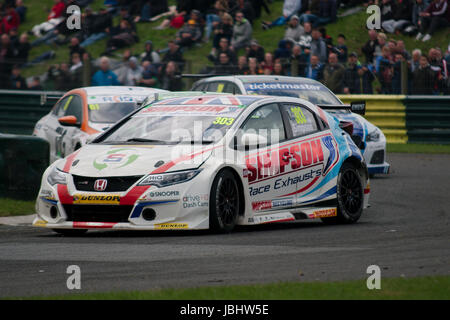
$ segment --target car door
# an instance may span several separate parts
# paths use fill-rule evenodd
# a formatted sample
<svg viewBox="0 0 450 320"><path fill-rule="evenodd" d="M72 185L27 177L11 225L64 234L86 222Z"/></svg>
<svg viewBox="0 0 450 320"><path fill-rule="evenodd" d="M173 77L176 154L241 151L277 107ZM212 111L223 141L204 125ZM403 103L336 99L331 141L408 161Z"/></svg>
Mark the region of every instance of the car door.
<svg viewBox="0 0 450 320"><path fill-rule="evenodd" d="M48 135L48 140L50 143L51 161L64 157L73 151L72 138L80 129L83 117L83 113L82 106L83 106L82 99L79 95L73 94L62 99L55 108L49 121L47 133ZM78 120L78 126L64 126L59 123L58 119L65 116L69 116L70 115L75 116Z"/></svg>
<svg viewBox="0 0 450 320"><path fill-rule="evenodd" d="M338 155L337 143L327 128L310 109L303 105L295 103L283 103L281 106L281 111L285 120L287 135L290 141L281 148L289 149L289 166L292 173L290 176L292 180L296 182L296 190L292 191L283 192L283 196L293 197L293 201L296 205L300 205L311 200L317 196L317 193L310 193L327 177L327 173L336 162Z"/></svg>
<svg viewBox="0 0 450 320"><path fill-rule="evenodd" d="M293 197L283 197L283 194L296 192L297 185L290 180L292 170L286 165L290 156L289 149L282 146L287 143L287 133L280 107L277 103L271 103L260 107L252 112L245 121L238 132L242 135L252 133L259 134L267 139L267 144L258 148L246 151L244 157L247 171L246 174L248 181L248 191L251 201L252 208L255 212L275 210L285 208L291 208L294 204Z"/></svg>

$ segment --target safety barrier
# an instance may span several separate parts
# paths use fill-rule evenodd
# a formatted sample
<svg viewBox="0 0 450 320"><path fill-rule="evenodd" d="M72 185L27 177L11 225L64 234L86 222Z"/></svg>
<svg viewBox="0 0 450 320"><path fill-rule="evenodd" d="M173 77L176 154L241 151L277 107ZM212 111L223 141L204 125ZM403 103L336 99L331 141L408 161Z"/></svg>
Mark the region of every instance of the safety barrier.
<svg viewBox="0 0 450 320"><path fill-rule="evenodd" d="M8 90L0 90L0 133L17 134L32 134L34 126L38 120L48 113L56 102L63 94L62 92L30 91Z"/></svg>
<svg viewBox="0 0 450 320"><path fill-rule="evenodd" d="M365 118L372 123L382 129L389 143L421 143L450 144L450 96L416 96L394 95L339 95L339 98L345 103L350 103L351 101L366 100L366 114Z"/></svg>
<svg viewBox="0 0 450 320"><path fill-rule="evenodd" d="M27 200L31 200L36 197L40 187L42 174L49 165L49 146L48 142L35 136L0 134L0 197L4 197Z"/></svg>

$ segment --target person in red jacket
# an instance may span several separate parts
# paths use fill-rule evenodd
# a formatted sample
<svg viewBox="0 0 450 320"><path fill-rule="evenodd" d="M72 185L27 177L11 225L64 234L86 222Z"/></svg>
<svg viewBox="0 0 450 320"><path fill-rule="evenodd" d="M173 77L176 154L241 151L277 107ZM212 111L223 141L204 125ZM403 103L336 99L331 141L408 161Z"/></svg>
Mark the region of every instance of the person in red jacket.
<svg viewBox="0 0 450 320"><path fill-rule="evenodd" d="M415 40L420 40L425 33L425 35L422 40L423 42L427 41L431 39L431 35L439 28L444 28L450 26L450 11L449 7L448 0L434 0L430 4L425 11L420 13L419 26L420 31L417 36Z"/></svg>
<svg viewBox="0 0 450 320"><path fill-rule="evenodd" d="M8 6L6 9L5 15L1 21L0 33L6 33L8 34L10 30L14 28L16 29L19 27L20 23L20 18L19 16L12 6Z"/></svg>
<svg viewBox="0 0 450 320"><path fill-rule="evenodd" d="M64 0L54 0L55 3L50 12L47 18L47 20L49 20L61 17L66 7Z"/></svg>

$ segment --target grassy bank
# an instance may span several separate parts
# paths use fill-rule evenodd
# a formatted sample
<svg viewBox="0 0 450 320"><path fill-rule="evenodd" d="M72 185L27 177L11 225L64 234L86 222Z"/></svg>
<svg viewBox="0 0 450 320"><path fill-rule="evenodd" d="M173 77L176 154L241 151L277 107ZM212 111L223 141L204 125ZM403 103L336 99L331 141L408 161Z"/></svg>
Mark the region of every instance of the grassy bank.
<svg viewBox="0 0 450 320"><path fill-rule="evenodd" d="M130 299L195 300L232 300L236 299L261 300L303 300L312 299L317 300L352 299L441 299L450 300L450 276L433 276L431 277L403 278L391 278L381 279L381 290L367 290L366 279L362 280L339 282L310 282L306 283L296 282L255 285L220 286L183 289L169 289L145 291L74 294L45 297L33 297L33 299Z"/></svg>
<svg viewBox="0 0 450 320"><path fill-rule="evenodd" d="M0 198L0 217L9 216L13 216L33 214L35 213L35 202L33 201L24 201L12 199L4 198Z"/></svg>

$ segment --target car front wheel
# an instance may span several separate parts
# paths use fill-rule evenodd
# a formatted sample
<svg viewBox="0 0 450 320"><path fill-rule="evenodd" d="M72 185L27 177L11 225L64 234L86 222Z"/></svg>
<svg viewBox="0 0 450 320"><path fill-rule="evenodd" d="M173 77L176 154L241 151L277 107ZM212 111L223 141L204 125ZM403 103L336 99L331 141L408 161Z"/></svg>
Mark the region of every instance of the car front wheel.
<svg viewBox="0 0 450 320"><path fill-rule="evenodd" d="M344 163L339 173L337 181L337 199L338 205L336 217L323 218L322 221L326 223L333 224L337 223L348 224L357 222L362 213L363 207L363 186L361 178L357 169L351 163Z"/></svg>
<svg viewBox="0 0 450 320"><path fill-rule="evenodd" d="M238 184L231 170L225 169L218 174L215 178L212 185L210 201L210 228L215 231L222 232L231 232L235 226L238 218L241 198L240 198Z"/></svg>

